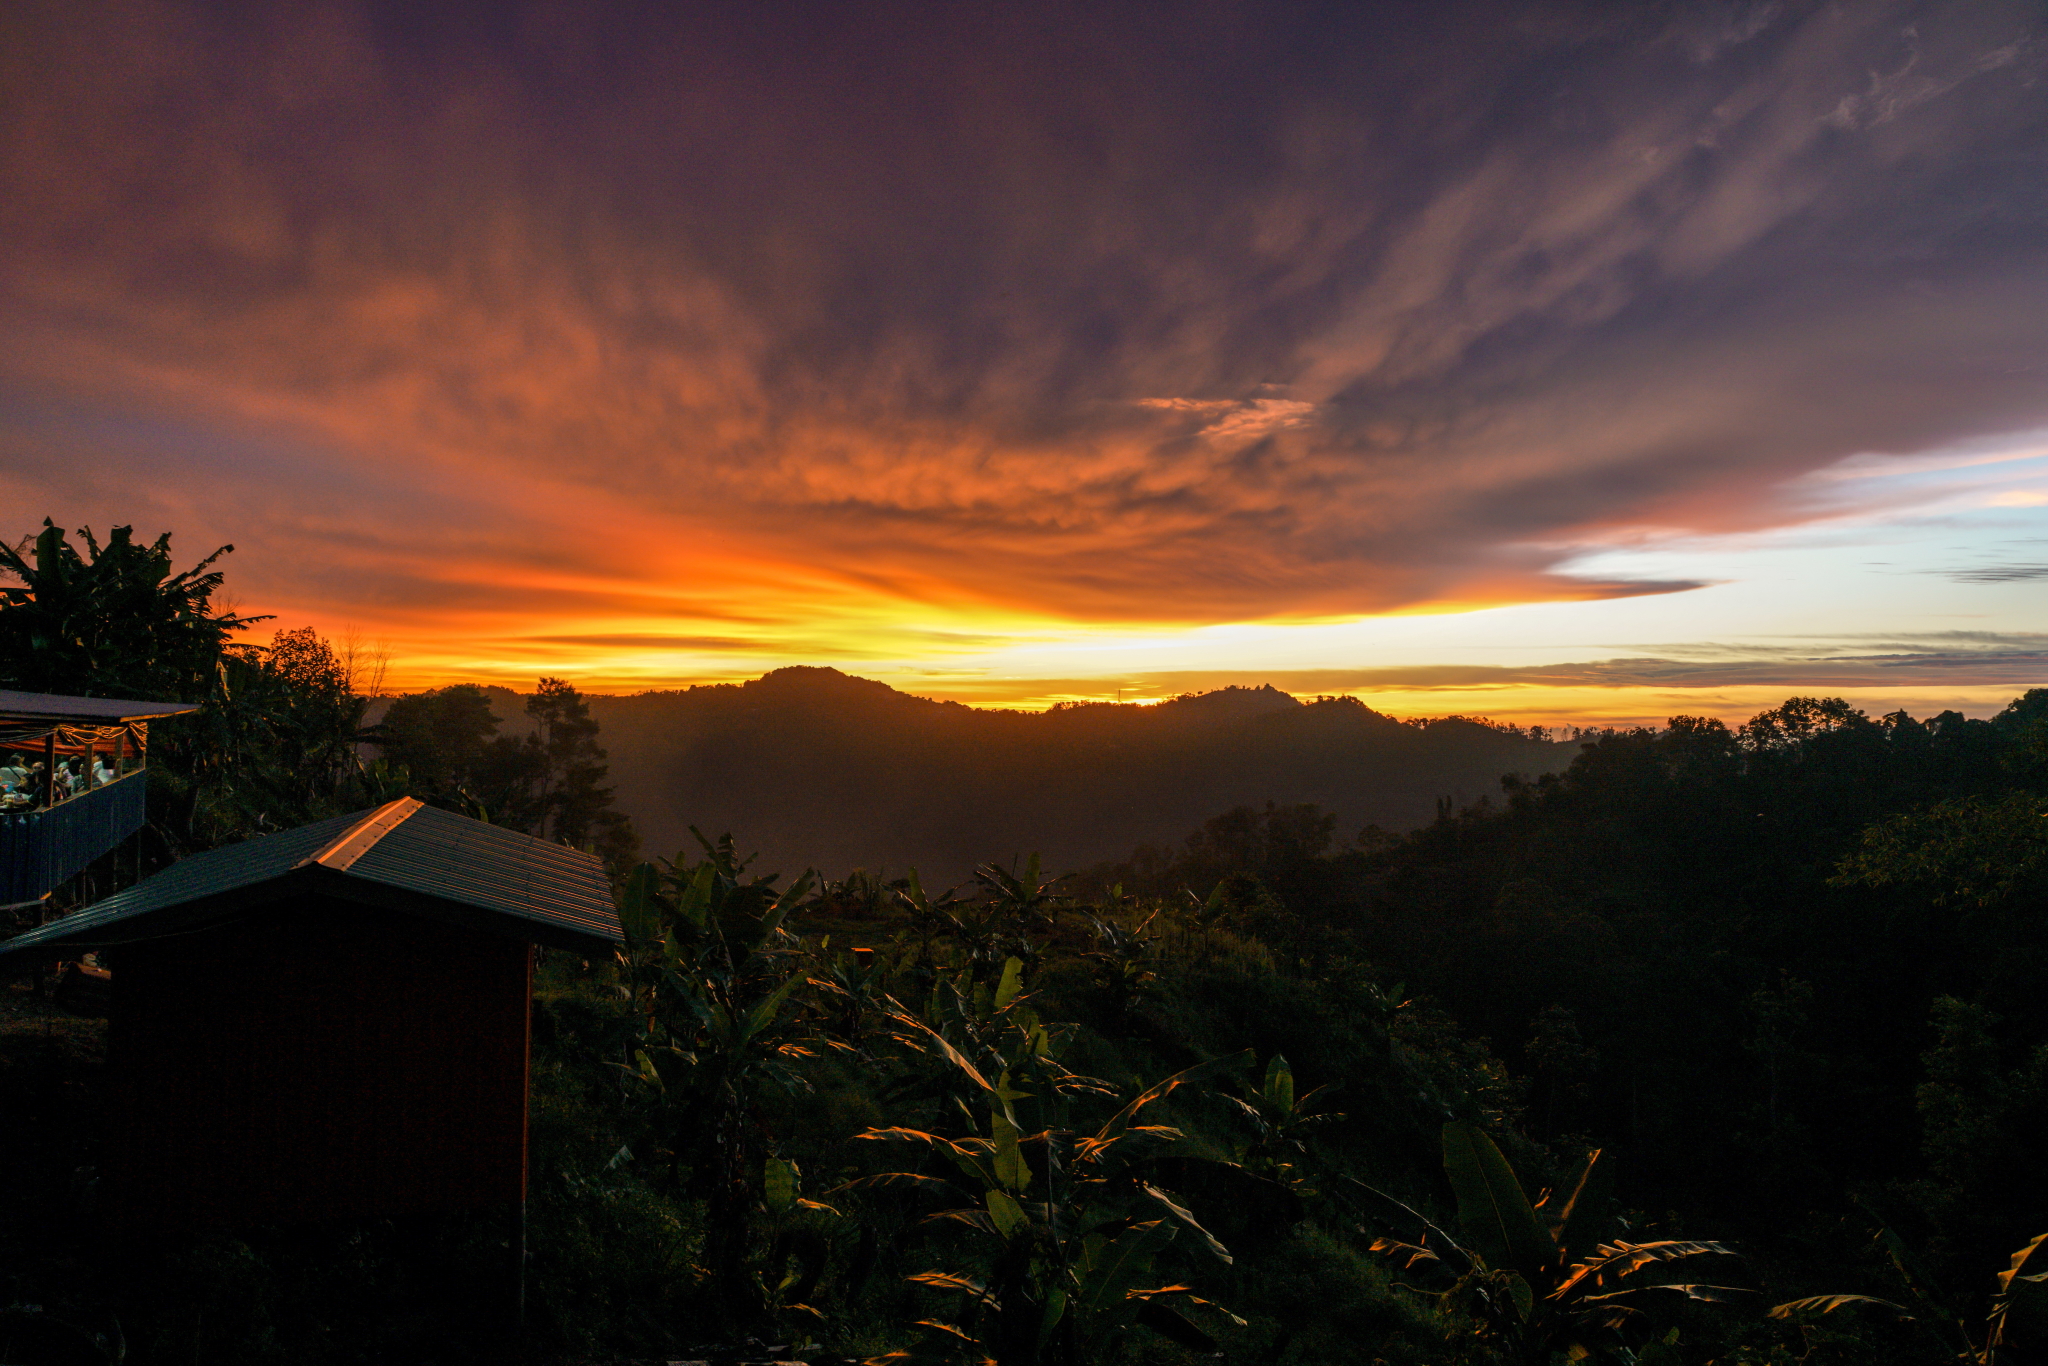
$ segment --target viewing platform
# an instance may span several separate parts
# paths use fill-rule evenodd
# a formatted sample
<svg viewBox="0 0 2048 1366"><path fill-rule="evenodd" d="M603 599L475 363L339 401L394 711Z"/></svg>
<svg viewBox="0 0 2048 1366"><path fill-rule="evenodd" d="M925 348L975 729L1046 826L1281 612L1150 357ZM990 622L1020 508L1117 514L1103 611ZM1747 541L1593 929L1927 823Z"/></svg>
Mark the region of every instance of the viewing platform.
<svg viewBox="0 0 2048 1366"><path fill-rule="evenodd" d="M34 694L0 690L0 907L38 902L142 827L145 817L147 722L199 710L195 704Z"/></svg>

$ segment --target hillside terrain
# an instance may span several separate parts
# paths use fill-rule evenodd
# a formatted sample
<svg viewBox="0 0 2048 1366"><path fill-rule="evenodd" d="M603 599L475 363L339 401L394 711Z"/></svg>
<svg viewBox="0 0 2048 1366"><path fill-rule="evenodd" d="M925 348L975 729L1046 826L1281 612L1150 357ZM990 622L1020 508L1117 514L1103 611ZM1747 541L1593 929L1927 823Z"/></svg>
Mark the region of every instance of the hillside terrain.
<svg viewBox="0 0 2048 1366"><path fill-rule="evenodd" d="M1427 822L1443 797L1460 806L1497 791L1502 774L1538 775L1563 769L1577 748L1458 720L1408 725L1344 698L1304 702L1276 690L1232 688L1149 706L1094 704L1037 713L985 710L924 699L826 668L785 668L744 684L588 699L609 756L616 805L633 819L650 854L693 848L691 824L711 835L730 830L770 868L793 873L810 864L835 877L854 866L897 873L914 866L939 885L965 880L977 861L1040 853L1049 869L1068 870L1126 856L1140 844L1175 844L1211 816L1240 805L1312 803L1335 815L1340 837L1374 824L1396 832ZM493 688L491 702L512 735L525 728L519 695Z"/></svg>
<svg viewBox="0 0 2048 1366"><path fill-rule="evenodd" d="M556 678L529 696L462 685L371 705L331 646L303 628L252 651L162 559L65 555L53 530L19 600L0 604L0 686L75 695L203 698L201 711L152 731L146 826L34 911L68 914L186 857L404 798L603 848L620 798L674 864L633 863L630 837L611 840L623 952L545 958L535 977L524 1355L478 1327L507 1320L503 1210L427 1211L334 1226L193 1230L144 1258L103 1233L108 1092L95 1013L114 996L0 985L0 1167L0 1360L361 1366L392 1361L755 1359L801 1345L804 1360L1087 1366L1384 1361L1390 1366L1912 1366L1935 1359L2005 1366L2048 1359L2048 1178L2036 1156L2048 1115L2048 688L2025 693L1995 717L1867 715L1838 698L1795 697L1737 727L1696 716L1562 743L1474 721L1403 724L1354 703L1235 688L1152 707L1085 706L1026 716L925 701L825 669L784 670L747 684L588 702ZM83 604L142 604L117 630L70 632ZM953 898L851 872L916 865ZM1530 1205L1542 1190L1573 1193L1554 1222ZM693 850L684 823L739 837Z"/></svg>

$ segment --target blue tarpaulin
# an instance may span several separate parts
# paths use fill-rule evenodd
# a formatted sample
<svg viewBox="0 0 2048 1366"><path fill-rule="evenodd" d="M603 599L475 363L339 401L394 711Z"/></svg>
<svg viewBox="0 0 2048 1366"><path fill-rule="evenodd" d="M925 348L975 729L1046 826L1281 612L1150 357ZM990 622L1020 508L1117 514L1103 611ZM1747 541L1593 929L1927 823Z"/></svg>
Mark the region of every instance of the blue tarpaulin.
<svg viewBox="0 0 2048 1366"><path fill-rule="evenodd" d="M81 871L144 825L147 771L139 771L46 809L0 815L0 905L37 900Z"/></svg>

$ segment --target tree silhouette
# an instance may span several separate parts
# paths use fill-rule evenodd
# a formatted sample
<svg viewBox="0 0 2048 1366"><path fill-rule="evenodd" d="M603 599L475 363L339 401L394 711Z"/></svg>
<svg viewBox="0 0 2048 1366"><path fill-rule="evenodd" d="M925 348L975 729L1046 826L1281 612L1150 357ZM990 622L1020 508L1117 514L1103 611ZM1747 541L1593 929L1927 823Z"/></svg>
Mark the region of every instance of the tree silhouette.
<svg viewBox="0 0 2048 1366"><path fill-rule="evenodd" d="M79 529L87 550L83 556L48 518L30 547L0 546L0 566L20 581L17 587L0 587L0 686L31 692L203 702L220 692L220 660L235 634L266 618L216 611L211 600L223 582L223 572L208 568L234 547L223 546L184 572L173 572L169 532L147 545L136 543L130 526L116 526L103 546L88 527Z"/></svg>

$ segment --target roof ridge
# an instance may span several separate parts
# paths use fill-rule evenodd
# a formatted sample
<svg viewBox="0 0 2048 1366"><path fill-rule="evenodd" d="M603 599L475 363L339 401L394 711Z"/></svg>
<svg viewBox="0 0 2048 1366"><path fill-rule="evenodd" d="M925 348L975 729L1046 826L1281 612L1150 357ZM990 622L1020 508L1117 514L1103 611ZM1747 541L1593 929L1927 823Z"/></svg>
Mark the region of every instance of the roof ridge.
<svg viewBox="0 0 2048 1366"><path fill-rule="evenodd" d="M345 871L366 854L387 834L424 806L422 802L406 796L372 810L325 845L295 865L294 869L317 865L337 871Z"/></svg>

